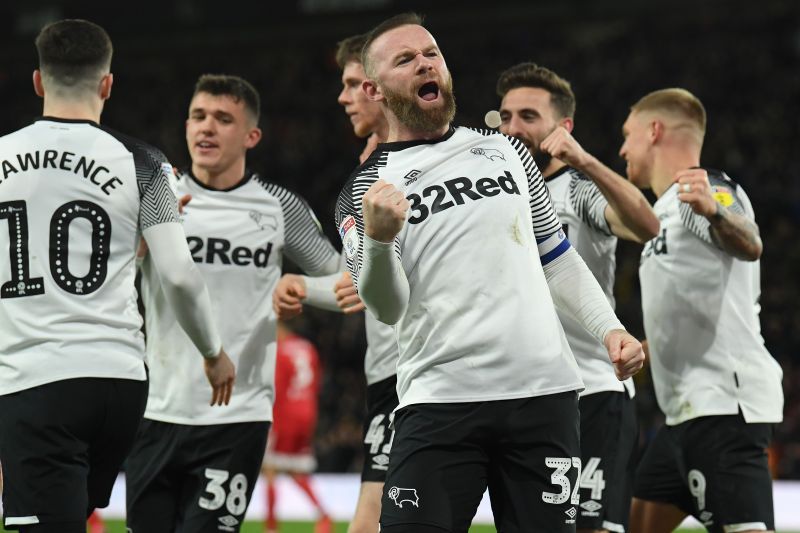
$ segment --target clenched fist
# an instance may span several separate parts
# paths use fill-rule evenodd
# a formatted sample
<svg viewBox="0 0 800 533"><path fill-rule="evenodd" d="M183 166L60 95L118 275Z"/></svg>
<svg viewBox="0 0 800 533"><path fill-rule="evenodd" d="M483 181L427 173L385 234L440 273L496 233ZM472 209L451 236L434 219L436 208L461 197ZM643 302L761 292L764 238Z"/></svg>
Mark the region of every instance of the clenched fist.
<svg viewBox="0 0 800 533"><path fill-rule="evenodd" d="M614 366L616 375L620 381L624 380L634 375L642 369L645 359L643 348L640 342L626 331L621 329L615 329L607 333L604 342L611 361Z"/></svg>
<svg viewBox="0 0 800 533"><path fill-rule="evenodd" d="M683 202L688 203L696 214L707 217L715 215L718 209L718 205L713 195L707 173L704 169L695 168L683 170L676 173L674 181L678 183L678 199Z"/></svg>
<svg viewBox="0 0 800 533"><path fill-rule="evenodd" d="M365 230L365 234L374 240L385 243L392 242L404 225L410 205L403 192L379 178L367 191L362 198L362 207Z"/></svg>
<svg viewBox="0 0 800 533"><path fill-rule="evenodd" d="M575 138L564 127L559 126L544 139L539 145L539 149L562 161L573 168L581 169L585 164L587 160L590 156L581 146Z"/></svg>

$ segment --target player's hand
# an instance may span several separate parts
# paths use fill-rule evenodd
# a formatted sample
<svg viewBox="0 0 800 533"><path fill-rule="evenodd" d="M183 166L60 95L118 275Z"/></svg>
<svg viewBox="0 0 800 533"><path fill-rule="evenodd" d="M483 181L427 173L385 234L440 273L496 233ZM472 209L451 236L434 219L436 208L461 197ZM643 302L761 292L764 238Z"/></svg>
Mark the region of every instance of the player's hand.
<svg viewBox="0 0 800 533"><path fill-rule="evenodd" d="M231 397L236 375L235 366L223 349L221 349L219 354L214 358L204 358L204 364L206 376L213 390L210 405L228 405Z"/></svg>
<svg viewBox="0 0 800 533"><path fill-rule="evenodd" d="M139 243L136 254L136 258L139 260L144 260L148 252L148 247L146 242L143 238L139 238ZM179 214L183 214L185 206L190 202L192 198L190 194L186 194L178 200L178 208Z"/></svg>
<svg viewBox="0 0 800 533"><path fill-rule="evenodd" d="M591 156L587 153L573 136L563 126L559 126L544 139L539 145L539 149L562 161L568 165L574 168L580 169L584 167L587 161Z"/></svg>
<svg viewBox="0 0 800 533"><path fill-rule="evenodd" d="M351 276L349 272L343 272L341 277L334 286L337 304L344 314L352 314L364 310L365 306L359 297Z"/></svg>
<svg viewBox="0 0 800 533"><path fill-rule="evenodd" d="M674 181L678 184L678 199L683 202L688 203L696 214L706 217L712 216L716 214L719 206L713 196L707 173L704 169L686 169L676 173Z"/></svg>
<svg viewBox="0 0 800 533"><path fill-rule="evenodd" d="M294 274L285 274L280 279L273 293L272 300L274 310L279 320L287 320L297 316L302 313L303 307L302 301L307 295L305 282L302 276Z"/></svg>
<svg viewBox="0 0 800 533"><path fill-rule="evenodd" d="M607 333L604 342L610 359L614 366L617 378L621 381L626 379L636 374L644 366L645 356L641 343L634 337L624 330L616 329Z"/></svg>
<svg viewBox="0 0 800 533"><path fill-rule="evenodd" d="M392 242L404 225L410 204L405 197L403 192L383 180L379 179L373 184L363 196L362 201L365 234L374 240L385 243Z"/></svg>

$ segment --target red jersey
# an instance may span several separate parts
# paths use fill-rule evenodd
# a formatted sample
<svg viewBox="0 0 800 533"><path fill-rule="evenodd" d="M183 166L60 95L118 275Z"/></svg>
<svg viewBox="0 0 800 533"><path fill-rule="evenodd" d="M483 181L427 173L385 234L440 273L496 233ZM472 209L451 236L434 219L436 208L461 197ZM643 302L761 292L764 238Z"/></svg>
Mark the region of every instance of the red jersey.
<svg viewBox="0 0 800 533"><path fill-rule="evenodd" d="M278 341L277 346L275 381L275 399L273 421L273 428L278 431L287 426L308 425L313 429L316 423L317 413L317 402L320 385L320 363L318 353L313 344L300 336L290 334Z"/></svg>

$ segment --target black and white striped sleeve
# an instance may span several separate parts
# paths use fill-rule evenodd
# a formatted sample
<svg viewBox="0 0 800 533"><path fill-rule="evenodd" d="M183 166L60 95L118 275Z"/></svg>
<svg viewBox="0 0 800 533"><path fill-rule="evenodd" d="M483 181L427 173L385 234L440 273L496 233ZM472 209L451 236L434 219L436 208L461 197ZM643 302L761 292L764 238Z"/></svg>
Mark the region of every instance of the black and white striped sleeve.
<svg viewBox="0 0 800 533"><path fill-rule="evenodd" d="M569 197L573 208L580 219L591 228L608 236L613 236L605 216L606 207L609 205L607 200L595 183L588 178L579 174L573 173L569 187Z"/></svg>
<svg viewBox="0 0 800 533"><path fill-rule="evenodd" d="M362 210L362 198L371 185L378 179L377 169L373 167L365 168L361 167L348 181L339 195L335 210L335 222L339 235L342 240L342 251L356 287L358 287L358 279L363 260L364 224Z"/></svg>
<svg viewBox="0 0 800 533"><path fill-rule="evenodd" d="M743 202L740 197L741 189L736 183L728 179L709 174L709 180L712 194L718 203L738 215L748 216ZM712 238L710 221L706 217L696 214L688 203L680 202L679 209L682 222L687 229L706 243L722 249Z"/></svg>
<svg viewBox="0 0 800 533"><path fill-rule="evenodd" d="M170 180L173 175L173 167L161 151L138 140L111 130L105 130L115 137L129 150L133 157L140 201L139 222L139 227L141 231L158 224L170 222L178 222L178 209L176 197L170 184Z"/></svg>
<svg viewBox="0 0 800 533"><path fill-rule="evenodd" d="M312 275L324 275L336 273L339 267L339 256L336 250L322 231L321 225L306 201L294 193L282 187L272 184L267 184L267 190L279 200L283 211L285 227L285 254L305 272Z"/></svg>
<svg viewBox="0 0 800 533"><path fill-rule="evenodd" d="M544 266L556 259L568 250L571 246L564 232L560 221L553 206L550 195L540 171L527 148L520 140L508 137L510 142L519 156L525 170L527 177L534 234L537 242L541 262Z"/></svg>

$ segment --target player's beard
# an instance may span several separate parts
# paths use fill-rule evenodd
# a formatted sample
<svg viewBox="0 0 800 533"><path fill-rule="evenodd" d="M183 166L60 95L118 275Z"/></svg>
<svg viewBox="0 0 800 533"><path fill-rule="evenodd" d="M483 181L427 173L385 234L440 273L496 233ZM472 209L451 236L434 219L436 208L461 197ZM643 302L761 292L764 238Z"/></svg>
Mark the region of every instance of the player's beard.
<svg viewBox="0 0 800 533"><path fill-rule="evenodd" d="M440 106L424 110L417 102L418 94L409 96L382 86L383 93L386 99L387 106L403 125L414 131L427 132L436 132L447 126L453 121L456 111L456 105L453 91L452 78L448 78L446 82L439 85L439 96L442 101Z"/></svg>
<svg viewBox="0 0 800 533"><path fill-rule="evenodd" d="M552 159L552 155L546 152L537 149L533 154L533 159L540 171L540 172L544 173L546 169L550 163Z"/></svg>

